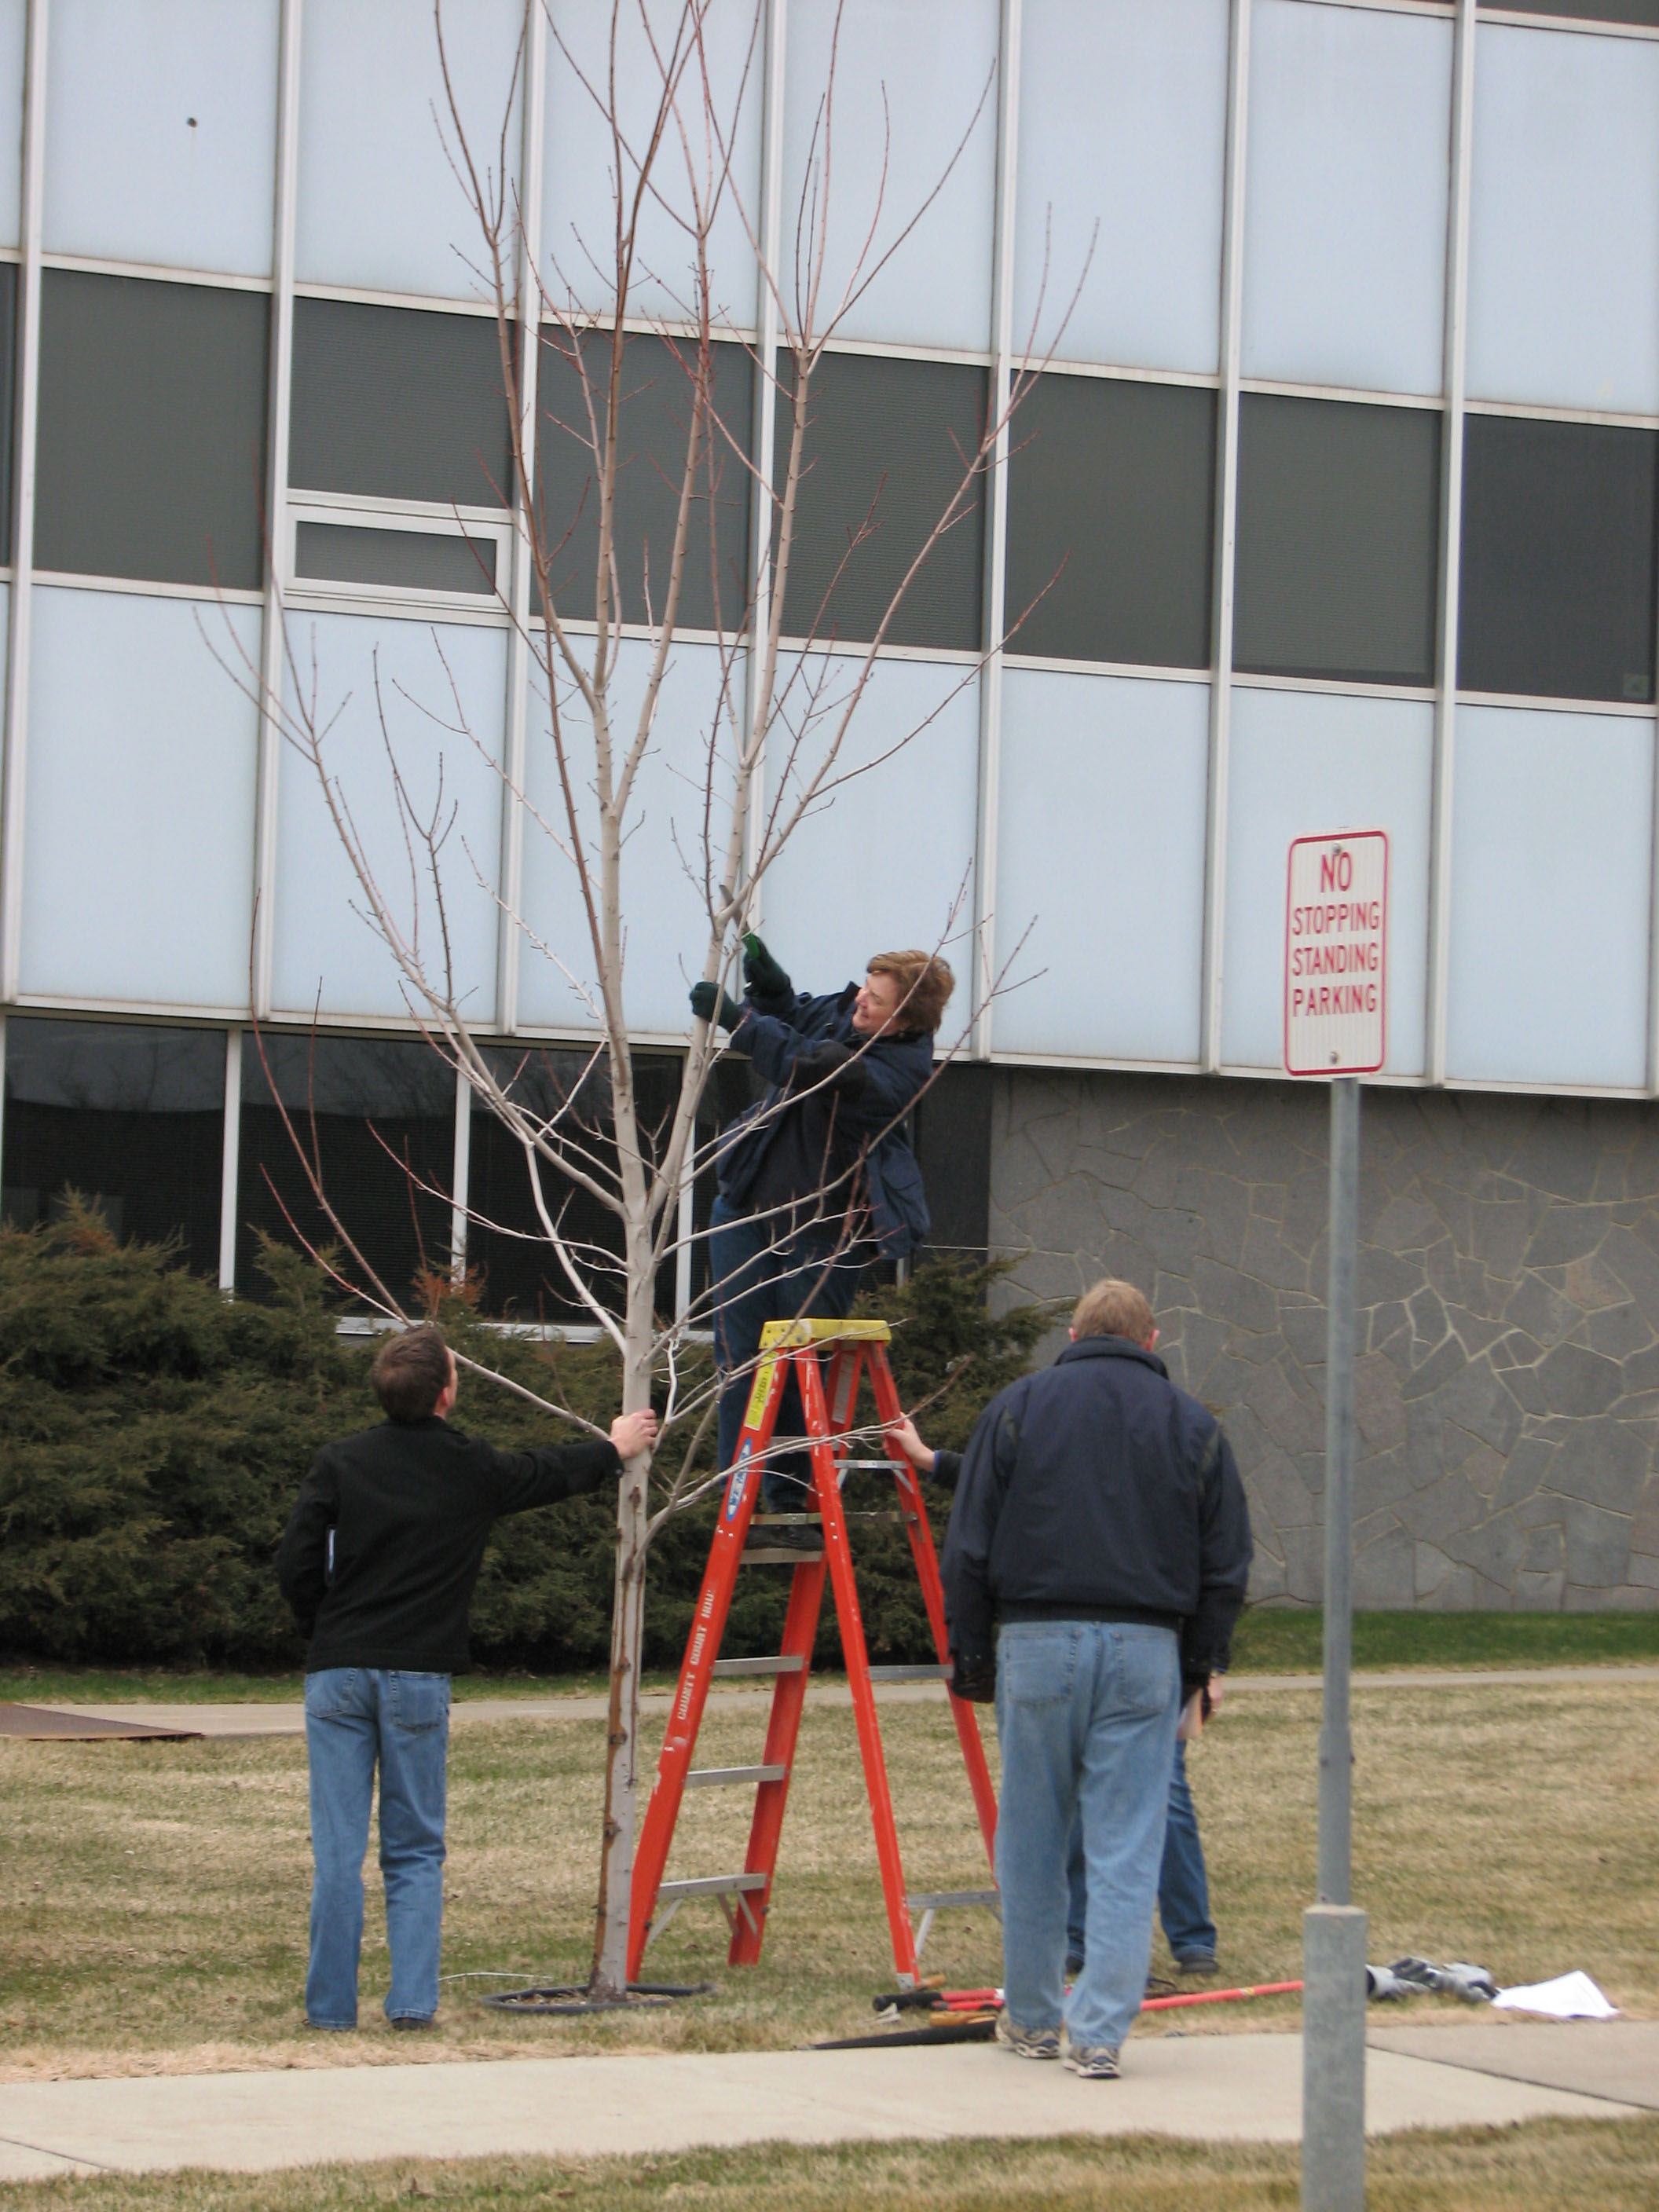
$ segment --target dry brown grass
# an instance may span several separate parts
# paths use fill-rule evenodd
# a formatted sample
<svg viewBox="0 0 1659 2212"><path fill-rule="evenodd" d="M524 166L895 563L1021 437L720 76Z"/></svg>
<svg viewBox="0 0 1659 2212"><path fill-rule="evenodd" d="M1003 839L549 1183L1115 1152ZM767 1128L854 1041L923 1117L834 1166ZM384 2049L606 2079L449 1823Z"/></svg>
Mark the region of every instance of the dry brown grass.
<svg viewBox="0 0 1659 2212"><path fill-rule="evenodd" d="M615 2212L672 2204L695 2212L1265 2212L1298 2203L1297 2154L1292 2147L1215 2146L1132 2136L1018 2143L973 2142L803 2148L779 2146L626 2160L398 2161L254 2176L196 2172L0 2185L3 2212L315 2212L417 2201L526 2209L557 2203L573 2212ZM1659 2197L1659 2118L1626 2123L1540 2122L1512 2128L1395 2136L1370 2146L1366 2198L1372 2212L1513 2212L1516 2206L1594 2206L1597 2212L1650 2212Z"/></svg>
<svg viewBox="0 0 1659 2212"><path fill-rule="evenodd" d="M806 1716L765 1958L757 1971L727 1971L724 1929L712 1905L688 1906L648 1957L654 1977L718 1982L719 1993L661 2014L560 2022L504 2019L471 2001L489 1982L451 1982L434 2037L393 2038L379 2017L386 1960L374 1880L364 1965L364 2032L348 2039L311 2036L299 2019L308 1869L303 1745L297 1741L55 1744L0 1741L8 1848L0 1858L0 2077L390 2062L583 2050L775 2048L862 2030L891 1966L850 1711ZM1471 1958L1518 1982L1582 1966L1631 2014L1659 2017L1659 1894L1652 1878L1651 1810L1659 1785L1659 1684L1372 1691L1357 1701L1356 1898L1371 1911L1371 1954ZM599 1723L471 1723L453 1739L446 1972L507 1968L526 1980L580 1978L586 1968L600 1790ZM1249 1983L1294 1977L1313 1871L1317 1694L1296 1690L1237 1697L1192 1764L1229 1978ZM941 1707L890 1705L883 1722L912 1887L980 1887L986 1878L952 1735ZM691 1792L671 1872L722 1871L741 1864L749 1800L739 1791ZM943 1915L925 1962L961 1984L1000 1978L997 1932L988 1914ZM1156 2032L1212 2033L1293 2024L1291 2000L1162 2015ZM737 1763L758 1757L763 1712L711 1717L698 1763Z"/></svg>

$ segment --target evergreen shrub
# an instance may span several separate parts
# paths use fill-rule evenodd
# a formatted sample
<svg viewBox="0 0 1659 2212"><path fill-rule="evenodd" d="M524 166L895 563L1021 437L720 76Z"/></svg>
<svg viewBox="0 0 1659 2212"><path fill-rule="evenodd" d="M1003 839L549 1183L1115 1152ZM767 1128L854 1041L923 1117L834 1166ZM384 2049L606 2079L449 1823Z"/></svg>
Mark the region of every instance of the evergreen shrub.
<svg viewBox="0 0 1659 2212"><path fill-rule="evenodd" d="M261 1254L270 1297L230 1301L161 1246L117 1243L96 1212L71 1204L63 1220L0 1236L0 1652L30 1660L130 1665L294 1667L304 1653L276 1589L271 1560L301 1477L321 1443L380 1419L368 1376L375 1340L338 1333L339 1307L321 1270L302 1255L270 1243ZM615 1513L601 1495L500 1522L473 1606L473 1651L480 1665L544 1672L605 1667L609 1648ZM1048 1316L1032 1306L994 1317L986 1299L996 1271L936 1262L860 1304L894 1322L893 1367L907 1406L943 1392L920 1419L928 1441L959 1447L983 1402L1024 1370ZM604 1425L617 1405L617 1362L610 1346L544 1343L483 1328L462 1297L431 1283L433 1314L459 1348ZM902 1528L859 1523L854 1541L869 1645L880 1657L926 1659L932 1648ZM678 1664L718 1505L713 1495L665 1526L652 1547L647 1622L647 1664ZM465 1372L457 1419L507 1449L550 1440L559 1432L533 1406ZM726 1648L733 1656L776 1650L789 1577L780 1569L741 1577ZM890 1504L891 1484L855 1475L849 1500ZM828 1601L819 1657L832 1665L840 1656ZM929 1487L930 1511L941 1541L949 1498ZM712 1466L712 1427L698 1454L705 1474Z"/></svg>

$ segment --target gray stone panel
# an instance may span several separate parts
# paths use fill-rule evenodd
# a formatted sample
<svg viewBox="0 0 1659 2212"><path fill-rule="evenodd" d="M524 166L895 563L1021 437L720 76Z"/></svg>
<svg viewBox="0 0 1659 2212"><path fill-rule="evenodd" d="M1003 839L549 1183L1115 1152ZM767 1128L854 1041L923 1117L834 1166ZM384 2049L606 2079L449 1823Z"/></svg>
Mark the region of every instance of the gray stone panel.
<svg viewBox="0 0 1659 2212"><path fill-rule="evenodd" d="M1659 1605L1659 1107L1644 1103L1381 1090L1364 1095L1354 1587L1361 1605L1588 1609ZM1171 1373L1226 1423L1249 1489L1258 1547L1252 1595L1294 1604L1317 1601L1322 1577L1328 1097L1322 1086L1262 1082L1001 1069L994 1104L991 1241L1013 1265L1006 1297L1071 1301L1102 1273L1126 1274L1154 1297Z"/></svg>

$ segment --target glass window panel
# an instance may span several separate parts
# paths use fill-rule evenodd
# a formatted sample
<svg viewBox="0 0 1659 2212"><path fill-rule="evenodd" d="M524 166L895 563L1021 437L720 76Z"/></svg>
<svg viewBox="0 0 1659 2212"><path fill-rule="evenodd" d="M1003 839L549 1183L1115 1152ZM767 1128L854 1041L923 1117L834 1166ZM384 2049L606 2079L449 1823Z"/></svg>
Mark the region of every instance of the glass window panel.
<svg viewBox="0 0 1659 2212"><path fill-rule="evenodd" d="M783 158L784 295L793 312L811 280L811 258L823 248L814 329L876 342L977 349L989 346L996 151L996 82L1000 12L994 0L797 0L789 11ZM850 291L845 319L835 319ZM793 264L798 243L804 265Z"/></svg>
<svg viewBox="0 0 1659 2212"><path fill-rule="evenodd" d="M228 7L221 0L58 0L49 15L44 240L47 252L251 275L269 275L272 252L279 28L278 0L250 0Z"/></svg>
<svg viewBox="0 0 1659 2212"><path fill-rule="evenodd" d="M295 302L294 370L289 458L289 484L312 490L499 507L510 484L510 451L497 325L493 319L300 297Z"/></svg>
<svg viewBox="0 0 1659 2212"><path fill-rule="evenodd" d="M50 269L43 273L34 562L50 570L253 589L261 585L270 299L262 294Z"/></svg>
<svg viewBox="0 0 1659 2212"><path fill-rule="evenodd" d="M1156 682L1009 667L1004 678L996 905L998 965L1012 961L1006 992L991 1016L996 1048L1038 1054L1194 1062L1199 1054L1209 686Z"/></svg>
<svg viewBox="0 0 1659 2212"><path fill-rule="evenodd" d="M705 799L714 759L715 836L730 812L733 752L730 720L742 714L742 691L723 692L720 652L714 647L687 642L676 647L665 675L648 748L641 762L622 855L623 912L627 917L623 991L630 1033L683 1036L691 1022L686 996L701 968L709 928L705 896ZM526 1025L584 1031L598 1028L590 930L575 870L566 852L568 833L541 678L532 667L527 714L523 894L526 933L520 953L520 1018ZM597 823L587 799L594 777L591 727L577 697L561 687L561 722L590 866L599 865ZM622 640L611 693L613 728L632 735L641 706L652 651L644 639ZM717 879L725 855L719 848L712 857Z"/></svg>
<svg viewBox="0 0 1659 2212"><path fill-rule="evenodd" d="M957 972L957 982L940 1035L947 1044L963 1033L968 1019L976 825L979 692L976 672L938 664L885 660L877 663L842 746L834 774L847 779L802 820L763 889L763 933L799 988L822 994L862 978L869 956L879 950L914 946L942 951ZM795 664L783 714L792 732L803 733L787 781L785 804L799 798L804 777L816 771L861 661L812 654ZM768 748L769 804L775 804L781 742ZM808 685L818 687L811 722L805 720Z"/></svg>
<svg viewBox="0 0 1659 2212"><path fill-rule="evenodd" d="M912 562L950 506L981 435L988 404L986 371L957 364L831 354L823 356L813 375L793 543L785 596L785 629L793 635L849 641L872 639ZM887 644L978 650L981 640L984 527L983 477L971 484L962 518L935 545L885 630ZM790 425L787 408L779 405L777 466L780 484L787 465Z"/></svg>
<svg viewBox="0 0 1659 2212"><path fill-rule="evenodd" d="M1242 672L1423 685L1431 680L1435 641L1440 416L1429 410L1248 394L1241 401L1234 661Z"/></svg>
<svg viewBox="0 0 1659 2212"><path fill-rule="evenodd" d="M1226 0L1024 0L1022 34L1013 321L1016 343L1075 361L1212 373L1218 369L1229 10Z"/></svg>
<svg viewBox="0 0 1659 2212"><path fill-rule="evenodd" d="M1453 25L1358 9L1308 6L1305 0L1257 0L1250 19L1249 116L1242 356L1246 375L1370 389L1437 393L1441 387Z"/></svg>
<svg viewBox="0 0 1659 2212"><path fill-rule="evenodd" d="M1659 412L1659 262L1651 247L1659 217L1659 44L1490 24L1480 27L1475 72L1468 321L1468 391L1474 397L1632 412Z"/></svg>
<svg viewBox="0 0 1659 2212"><path fill-rule="evenodd" d="M295 572L301 577L364 583L416 591L438 590L495 596L496 547L494 540L372 527L301 521L296 526Z"/></svg>
<svg viewBox="0 0 1659 2212"><path fill-rule="evenodd" d="M615 550L625 621L643 623L663 612L686 461L696 361L664 339L635 335L626 342L622 374ZM556 607L567 617L595 620L599 504L586 374L603 441L611 354L608 337L588 344L580 365L567 339L544 336L538 383L538 491L551 562ZM748 351L734 343L713 348L712 404L715 420L707 424L696 474L696 495L689 525L678 626L695 629L737 629L747 613L751 477L731 447L750 450L754 371Z"/></svg>
<svg viewBox="0 0 1659 2212"><path fill-rule="evenodd" d="M1659 434L1645 430L1474 415L1466 417L1458 679L1465 690L1644 702L1654 697L1655 544Z"/></svg>
<svg viewBox="0 0 1659 2212"><path fill-rule="evenodd" d="M27 0L0 0L0 243L14 246L21 246L21 201L23 96L26 71Z"/></svg>
<svg viewBox="0 0 1659 2212"><path fill-rule="evenodd" d="M476 270L488 268L488 249L456 172L465 173L428 0L329 0L307 9L303 18L296 225L296 274L300 281L459 300L487 296ZM467 0L466 7L445 11L446 61L472 159L488 189L504 199L507 230L513 227L522 136L515 70L525 19L522 0Z"/></svg>
<svg viewBox="0 0 1659 2212"><path fill-rule="evenodd" d="M706 251L714 319L752 328L757 311L756 258L750 237L758 230L763 48L761 12L747 6L711 8L702 15L702 47L692 50L684 0L632 0L624 9L595 9L589 0L551 0L547 50L543 198L543 274L550 300L561 306L610 313L615 303L616 152L611 123L595 95L610 79L612 25L617 41L617 79L625 146L641 151L650 143L665 95L665 76L678 77L670 123L640 213L629 296L630 314L698 321L689 223L713 210ZM623 184L630 199L638 189L638 162L625 153Z"/></svg>
<svg viewBox="0 0 1659 2212"><path fill-rule="evenodd" d="M396 1299L409 1300L420 1270L448 1271L456 1097L454 1073L424 1041L265 1032L244 1036L238 1183L237 1284L240 1294L259 1298L266 1287L258 1264L260 1232L287 1246L340 1244L341 1238L313 1194L293 1139L315 1150L325 1193L352 1242ZM356 1285L365 1280L358 1262L342 1250L340 1271Z"/></svg>
<svg viewBox="0 0 1659 2212"><path fill-rule="evenodd" d="M474 1097L471 1127L468 1264L483 1273L483 1310L520 1320L591 1322L592 1316L547 1242L531 1186L525 1151L495 1114ZM557 1112L577 1142L610 1166L616 1158L609 1071L585 1051L526 1046L488 1051L494 1074L526 1109L550 1119ZM562 1226L586 1279L610 1310L621 1311L625 1297L618 1219L583 1188L562 1178L543 1160L540 1182L548 1212ZM641 1139L649 1158L665 1143L678 1099L681 1063L678 1054L635 1054L633 1069ZM662 1272L657 1289L659 1310L672 1311L675 1273L672 1262Z"/></svg>
<svg viewBox="0 0 1659 2212"><path fill-rule="evenodd" d="M15 264L0 264L0 440L4 442L0 453L0 552L8 564L15 558L15 518L12 483L13 476L15 380L16 346L16 313L18 270Z"/></svg>
<svg viewBox="0 0 1659 2212"><path fill-rule="evenodd" d="M1469 1079L1638 1087L1645 1082L1654 728L1650 719L1467 706L1458 708L1454 778L1447 1072Z"/></svg>
<svg viewBox="0 0 1659 2212"><path fill-rule="evenodd" d="M258 665L261 617L258 607L200 605L175 599L37 586L33 596L21 945L23 989L45 995L219 1009L246 1005L248 995L258 713L231 678Z"/></svg>
<svg viewBox="0 0 1659 2212"><path fill-rule="evenodd" d="M93 1200L117 1238L177 1243L179 1261L195 1270L217 1273L226 1047L223 1031L34 1018L12 1014L5 1032L4 1192L0 1214L8 1226L27 1227L59 1212L70 1190Z"/></svg>
<svg viewBox="0 0 1659 2212"><path fill-rule="evenodd" d="M473 1018L490 1019L495 1000L497 908L490 889L498 864L503 795L500 775L505 715L506 633L500 629L321 614L292 618L293 654L320 724L329 725L325 757L395 922L438 978L450 957L459 996ZM365 896L324 804L314 769L291 747L284 747L280 776L274 915L274 1002L308 1018L321 993L321 1011L368 1018L408 1012L391 952L360 915ZM433 819L448 824L438 858L445 906L441 917L421 844L411 856L394 797L388 750L403 777L413 825ZM287 708L295 712L295 671L286 675Z"/></svg>
<svg viewBox="0 0 1659 2212"><path fill-rule="evenodd" d="M1015 417L1009 498L1006 604L1013 652L1032 655L1179 666L1208 665L1217 399L1210 389L1052 374L1040 377Z"/></svg>
<svg viewBox="0 0 1659 2212"><path fill-rule="evenodd" d="M1412 1076L1424 1071L1430 817L1431 802L1433 709L1427 702L1288 692L1239 686L1233 693L1230 756L1221 1054L1225 1064L1277 1070L1282 1066L1285 897L1289 845L1296 836L1347 830L1381 829L1390 837L1386 1071Z"/></svg>

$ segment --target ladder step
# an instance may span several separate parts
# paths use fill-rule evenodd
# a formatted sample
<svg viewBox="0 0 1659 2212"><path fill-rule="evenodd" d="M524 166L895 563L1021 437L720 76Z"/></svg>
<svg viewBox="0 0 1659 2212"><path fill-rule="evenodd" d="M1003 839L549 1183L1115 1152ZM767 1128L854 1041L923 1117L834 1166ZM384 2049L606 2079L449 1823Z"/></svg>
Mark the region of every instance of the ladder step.
<svg viewBox="0 0 1659 2212"><path fill-rule="evenodd" d="M996 1910L1000 1904L1000 1893L994 1889L990 1890L929 1893L916 1893L907 1896L907 1908L913 1912L935 1912L941 1910L981 1907Z"/></svg>
<svg viewBox="0 0 1659 2212"><path fill-rule="evenodd" d="M711 1671L714 1677L755 1676L801 1672L805 1662L800 1655L785 1655L772 1657L722 1659L714 1662Z"/></svg>
<svg viewBox="0 0 1659 2212"><path fill-rule="evenodd" d="M758 1765L689 1771L685 1777L685 1787L729 1786L765 1783L784 1779L787 1771L783 1764L762 1764Z"/></svg>
<svg viewBox="0 0 1659 2212"><path fill-rule="evenodd" d="M952 1671L948 1664L934 1662L930 1664L872 1666L867 1669L872 1682L912 1682L948 1680Z"/></svg>
<svg viewBox="0 0 1659 2212"><path fill-rule="evenodd" d="M661 1882L658 1892L659 1900L679 1899L699 1896L717 1896L754 1892L765 1888L769 1878L763 1872L744 1873Z"/></svg>

